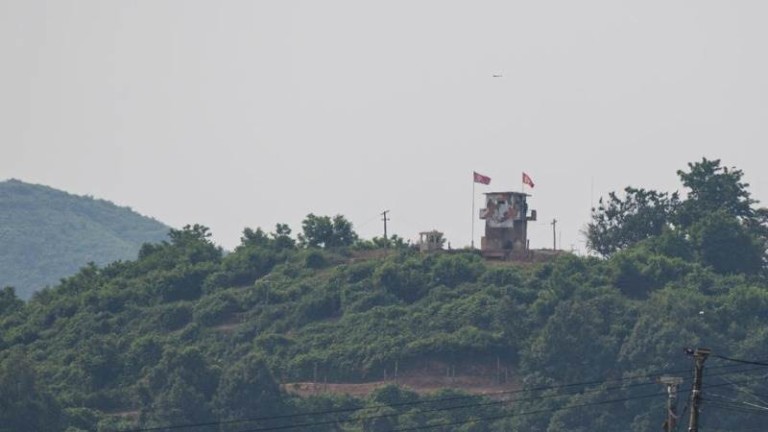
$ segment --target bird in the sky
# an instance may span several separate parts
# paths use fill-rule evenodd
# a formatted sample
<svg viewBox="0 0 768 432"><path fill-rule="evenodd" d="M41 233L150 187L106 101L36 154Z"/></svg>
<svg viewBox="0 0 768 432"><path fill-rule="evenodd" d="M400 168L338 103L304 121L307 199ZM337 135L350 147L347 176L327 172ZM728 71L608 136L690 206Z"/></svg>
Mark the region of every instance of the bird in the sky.
<svg viewBox="0 0 768 432"><path fill-rule="evenodd" d="M497 73L499 74L492 74L492 77L495 78L499 78L503 77L503 74L501 73Z"/></svg>

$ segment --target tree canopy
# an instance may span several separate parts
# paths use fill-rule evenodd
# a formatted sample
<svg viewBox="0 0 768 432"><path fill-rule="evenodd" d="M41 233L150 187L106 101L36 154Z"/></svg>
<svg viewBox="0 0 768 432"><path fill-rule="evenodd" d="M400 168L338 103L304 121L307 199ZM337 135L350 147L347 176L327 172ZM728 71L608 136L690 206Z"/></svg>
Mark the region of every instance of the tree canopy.
<svg viewBox="0 0 768 432"><path fill-rule="evenodd" d="M311 247L334 248L347 246L351 246L357 241L358 237L354 230L351 222L341 215L337 215L332 218L328 216L317 216L311 213L302 221L302 227L303 233L299 235L299 242L302 246Z"/></svg>
<svg viewBox="0 0 768 432"><path fill-rule="evenodd" d="M687 172L680 169L677 173L684 188L685 198L681 199L677 192L670 193L627 187L621 197L615 193L610 193L607 200L601 199L598 208L592 210L592 220L587 227L586 234L588 247L602 256L610 256L631 246L647 240L657 246L657 250L685 258L693 259L722 273L745 273L756 274L765 268L768 239L768 211L753 207L758 203L751 196L741 170L721 166L720 160L709 160L705 158L701 162L689 163Z"/></svg>
<svg viewBox="0 0 768 432"><path fill-rule="evenodd" d="M140 215L129 208L118 206L110 202L89 197L72 195L46 186L30 184L15 180L0 182L0 287L13 286L20 298L29 299L34 292L58 283L61 278L73 275L88 262L105 265L117 260L133 260L144 242L156 243L165 239L169 228L156 220Z"/></svg>
<svg viewBox="0 0 768 432"><path fill-rule="evenodd" d="M763 361L768 340L768 281L751 260L765 247L758 240L761 212L738 214L725 208L706 213L684 226L674 218L687 200L634 188L630 204L615 203L624 225L636 213L646 233L622 244L604 258L561 255L547 262L490 262L471 251L456 250L422 254L410 247L377 247L373 241L341 248L321 242L296 241L287 225L278 224L273 231L245 228L239 246L226 255L211 242L208 228L196 224L172 231L166 241L145 245L135 260L86 265L76 274L22 302L11 287L0 291L0 431L85 430L112 432L148 428L181 430L192 424L205 424L207 430L236 431L291 427L316 432L436 429L474 432L622 430L637 432L658 428L666 414L666 394L654 380L661 375L687 376L691 364L682 347L710 347L715 354L706 365L718 368L717 378L737 383L704 390L710 402L736 400L760 392L765 383ZM399 386L392 373L419 381L436 372L448 387L460 386L468 377L488 379L484 388L516 399L510 404L448 388L424 395ZM762 418L723 402L717 416L708 411L702 414L702 430L745 430L762 428ZM377 385L384 380L389 384L360 397L322 391L336 383ZM746 368L725 358L759 361ZM316 383L314 394L297 394L309 383ZM328 225L324 217L313 217L309 226Z"/></svg>

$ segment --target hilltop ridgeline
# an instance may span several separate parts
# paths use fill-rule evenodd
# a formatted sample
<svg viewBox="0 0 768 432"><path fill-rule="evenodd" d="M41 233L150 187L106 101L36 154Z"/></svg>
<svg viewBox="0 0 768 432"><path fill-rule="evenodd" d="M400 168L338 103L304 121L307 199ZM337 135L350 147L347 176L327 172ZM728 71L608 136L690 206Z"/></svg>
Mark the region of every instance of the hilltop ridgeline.
<svg viewBox="0 0 768 432"><path fill-rule="evenodd" d="M345 218L308 216L296 241L286 225L279 224L272 233L245 228L240 246L226 256L211 241L207 228L197 225L171 231L167 241L143 246L136 260L83 268L78 274L22 303L9 288L0 292L0 403L0 424L15 430L120 430L208 423L207 430L238 431L289 427L314 431L383 431L444 426L446 431L653 430L665 419L666 392L654 379L663 374L682 376L688 389L691 362L682 348L704 346L713 349L705 384L718 385L712 397L737 400L744 395L763 391L768 340L768 287L764 266L714 265L711 248L732 256L743 252L738 248L762 241L758 209L741 217L723 209L698 216L691 225L678 224L635 240L623 238L603 258L563 255L548 263L487 262L472 250L421 254L400 242L360 241ZM512 399L506 404L449 389L427 396L395 386L394 372L411 377L429 365L459 383L467 376L487 374L497 384L495 398ZM762 427L761 416L723 403L721 415L702 415L702 428L736 430ZM596 209L593 221L613 241L650 208L632 204L602 216L606 208ZM370 383L386 380L393 383L360 398L325 391L336 383ZM750 366L727 361L721 357L759 360ZM716 165L705 180L724 180Z"/></svg>
<svg viewBox="0 0 768 432"><path fill-rule="evenodd" d="M13 286L21 298L29 298L35 291L56 283L62 278L73 275L88 262L104 265L119 260L134 259L143 243L163 241L168 231L167 226L153 219L140 215L129 208L119 207L107 201L69 194L49 187L25 183L17 180L0 181L0 287Z"/></svg>

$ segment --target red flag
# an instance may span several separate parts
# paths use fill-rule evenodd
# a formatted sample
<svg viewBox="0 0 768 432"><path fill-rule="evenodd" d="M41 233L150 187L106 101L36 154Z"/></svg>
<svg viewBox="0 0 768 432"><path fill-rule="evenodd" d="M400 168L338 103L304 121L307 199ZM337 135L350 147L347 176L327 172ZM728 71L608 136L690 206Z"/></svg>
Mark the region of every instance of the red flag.
<svg viewBox="0 0 768 432"><path fill-rule="evenodd" d="M534 183L529 175L527 175L524 171L522 174L522 180L523 184L527 184L528 185L532 188L534 188Z"/></svg>
<svg viewBox="0 0 768 432"><path fill-rule="evenodd" d="M473 178L474 182L483 184L487 185L491 183L491 178L487 176L485 176L476 172L473 172Z"/></svg>

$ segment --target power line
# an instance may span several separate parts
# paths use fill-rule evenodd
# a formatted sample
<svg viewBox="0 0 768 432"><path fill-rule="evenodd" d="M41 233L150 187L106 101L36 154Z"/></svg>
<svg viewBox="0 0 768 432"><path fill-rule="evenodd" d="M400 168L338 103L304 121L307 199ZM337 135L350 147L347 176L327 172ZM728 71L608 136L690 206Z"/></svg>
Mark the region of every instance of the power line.
<svg viewBox="0 0 768 432"><path fill-rule="evenodd" d="M706 400L709 402L709 406L713 408L720 408L720 409L734 412L738 412L744 414L768 416L768 411L760 409L751 408L732 403L725 402L713 400Z"/></svg>
<svg viewBox="0 0 768 432"><path fill-rule="evenodd" d="M665 394L660 392L654 392L656 393L639 396L608 400L590 403L586 403L553 409L546 409L488 417L485 417L436 425L432 425L395 429L391 432L402 432L418 430L423 430L451 426L455 426L483 421L492 421L521 416L548 413L579 408L609 404L661 396Z"/></svg>
<svg viewBox="0 0 768 432"><path fill-rule="evenodd" d="M396 417L403 415L405 413L400 412L395 413L369 416L346 420L332 420L292 425L285 425L243 430L238 432L256 432L280 430L335 424L341 422L367 420ZM629 386L625 386L603 389L594 389L572 394L561 394L541 396L514 400L514 402L522 402L535 401L570 396L577 394L594 393L600 393L632 387L654 385L656 383L637 383ZM455 406L443 407L421 410L414 414L424 414L443 411L451 411L456 409L473 408L477 408L495 405L502 405L510 401L495 401L488 402Z"/></svg>
<svg viewBox="0 0 768 432"><path fill-rule="evenodd" d="M653 393L653 394L595 402L575 405L554 409L549 409L532 411L489 417L479 418L442 424L395 429L391 432L404 432L409 431L430 429L449 426L455 426L472 423L480 421L490 421L503 419L512 417L561 411L590 406L594 406L635 400L659 396L659 393ZM735 407L732 409L763 415L768 415L768 411L763 409ZM257 432L255 431L247 431L250 432Z"/></svg>
<svg viewBox="0 0 768 432"><path fill-rule="evenodd" d="M737 404L741 406L749 407L763 411L768 413L768 407L749 402L744 401L726 397L718 394L710 393L710 395L716 398L721 398L719 399L714 399L715 401L719 401ZM711 398L706 400L712 400Z"/></svg>
<svg viewBox="0 0 768 432"><path fill-rule="evenodd" d="M754 361L739 359L731 358L719 355L712 355L712 356L723 360L740 363L744 364L748 364L764 366L768 366L768 363L764 362Z"/></svg>
<svg viewBox="0 0 768 432"><path fill-rule="evenodd" d="M654 392L656 393L639 396L608 400L596 402L581 404L558 408L538 410L518 413L514 413L488 417L482 417L456 422L432 425L394 429L390 432L396 432L431 429L440 427L453 426L483 421L490 421L519 416L548 413L579 408L589 406L593 406L660 396L661 392ZM320 426L330 424L336 424L340 422L339 420L334 420L330 421L318 422L297 425L290 425L243 430L238 432L263 432L281 430L302 427ZM361 421L400 416L402 413L364 417L350 420ZM449 408L418 412L420 414L434 411L449 410ZM473 407L469 405L461 408Z"/></svg>
<svg viewBox="0 0 768 432"><path fill-rule="evenodd" d="M487 393L476 395L466 395L406 402L390 404L384 404L355 408L345 408L281 415L219 421L172 425L122 430L119 432L150 432L171 429L178 429L221 425L286 419L310 416L344 413L366 410L372 410L386 408L454 401L482 397L489 397L511 395L529 392L538 392L596 385L611 383L617 383L639 379L655 377L659 374L648 374L644 375L631 376L620 379L589 381L531 388Z"/></svg>
<svg viewBox="0 0 768 432"><path fill-rule="evenodd" d="M689 401L687 401L682 412L679 417L680 418L682 419L685 418L687 411L689 407ZM675 430L678 431L680 427L683 422L678 422L677 421Z"/></svg>
<svg viewBox="0 0 768 432"><path fill-rule="evenodd" d="M736 390L749 396L763 404L768 406L768 402L760 398L765 396L760 395L759 397L757 394L740 386L739 386L725 378L720 376L720 379L733 385ZM729 388L729 390L733 390L733 388Z"/></svg>
<svg viewBox="0 0 768 432"><path fill-rule="evenodd" d="M358 421L380 419L384 418L397 417L401 416L403 413L397 413L385 414L362 417L355 419L341 420L337 419L315 422L311 422L293 425L285 425L242 430L238 432L252 432L271 431L310 427L326 425L358 420ZM456 409L473 408L477 408L487 406L504 404L506 401L495 401L485 403L436 408L420 411L419 414L443 411L448 411Z"/></svg>
<svg viewBox="0 0 768 432"><path fill-rule="evenodd" d="M477 395L467 395L396 403L392 404L383 404L353 408L345 408L280 415L187 424L182 424L122 430L119 432L150 432L164 430L186 429L254 422L264 422L312 416L347 413L387 408L422 405L455 401L477 398L540 392L553 390L574 389L578 392L579 388L612 383L618 384L639 379L657 378L660 374L645 374L643 375L629 376L619 379L589 381L506 391L494 392ZM586 391L582 390L582 393L602 392L604 391L656 384L653 382L632 384L606 389L594 389ZM521 402L568 396L575 394L566 393L518 399L514 402ZM763 369L763 367L725 372L720 374L711 374L710 376L728 375L738 373L750 372ZM316 423L308 423L300 425L282 426L279 429L284 429L317 425ZM716 366L709 369L726 369L744 367L744 365ZM494 403L482 403L457 407L455 409L475 406L490 405ZM705 386L705 388L718 387L729 384L722 384L713 386ZM257 429L253 431L270 430L280 430L278 429ZM669 373L679 373L682 371L673 371ZM337 419L330 423L338 423ZM440 410L451 409L449 408L441 408ZM504 402L493 402L498 404Z"/></svg>

